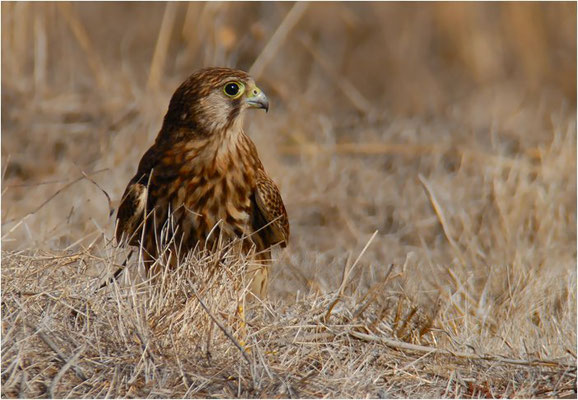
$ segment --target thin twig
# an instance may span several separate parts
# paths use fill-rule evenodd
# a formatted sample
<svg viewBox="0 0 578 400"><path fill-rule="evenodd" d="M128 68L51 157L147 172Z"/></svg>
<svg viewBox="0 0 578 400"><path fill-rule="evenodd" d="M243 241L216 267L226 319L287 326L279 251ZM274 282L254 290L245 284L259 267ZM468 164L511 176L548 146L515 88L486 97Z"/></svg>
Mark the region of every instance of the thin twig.
<svg viewBox="0 0 578 400"><path fill-rule="evenodd" d="M69 360L56 345L49 336L39 329L28 323L25 324L34 331L45 344L66 364L70 364L67 368L73 367L72 368L77 376L78 377L83 380L87 380L86 376L79 366L74 365L74 356Z"/></svg>
<svg viewBox="0 0 578 400"><path fill-rule="evenodd" d="M345 287L351 273L355 268L378 233L378 230L374 231L374 232L361 251L351 267L351 268L347 269L344 276L340 287L338 292L340 297L343 294Z"/></svg>
<svg viewBox="0 0 578 400"><path fill-rule="evenodd" d="M114 208L113 208L111 199L109 195L96 181L91 178L83 171L81 171L81 173L88 181L92 183L104 194L107 199L109 210L109 218L114 212Z"/></svg>
<svg viewBox="0 0 578 400"><path fill-rule="evenodd" d="M167 56L170 39L176 16L177 7L180 6L175 2L168 2L166 5L153 56L151 63L147 85L147 89L157 89L159 85L160 80L164 67Z"/></svg>
<svg viewBox="0 0 578 400"><path fill-rule="evenodd" d="M297 1L285 17L277 29L254 62L249 71L254 79L258 79L261 75L264 69L279 49L284 42L288 34L300 19L308 6L308 2Z"/></svg>
<svg viewBox="0 0 578 400"><path fill-rule="evenodd" d="M54 391L55 391L56 387L63 376L69 368L73 367L75 363L84 352L86 349L87 344L83 344L79 349L64 365L59 371L53 380L50 386L49 391L49 398L56 398Z"/></svg>
<svg viewBox="0 0 578 400"><path fill-rule="evenodd" d="M316 48L308 37L301 37L299 41L321 67L328 76L331 77L337 87L359 112L366 115L377 115L372 104L348 79L338 72L321 52Z"/></svg>
<svg viewBox="0 0 578 400"><path fill-rule="evenodd" d="M452 236L451 230L448 222L444 215L443 210L434 193L429 183L423 175L418 174L418 178L425 190L427 194L431 204L434 211L437 216L444 233L448 241L454 250L456 254L462 263L465 264L465 259L460 248L454 240Z"/></svg>
<svg viewBox="0 0 578 400"><path fill-rule="evenodd" d="M251 364L250 358L242 346L238 342L217 319L210 311L198 294L195 288L192 286L193 293L199 302L202 307L206 312L209 316L221 330L230 341L234 344L244 357L248 364Z"/></svg>
<svg viewBox="0 0 578 400"><path fill-rule="evenodd" d="M112 277L109 277L105 282L101 284L97 290L99 290L107 286L111 283L116 280L120 274L126 267L128 261L132 255L134 251L134 250L131 249L128 255L125 259L124 261L115 272Z"/></svg>
<svg viewBox="0 0 578 400"><path fill-rule="evenodd" d="M431 353L440 354L473 360L501 362L502 363L526 366L539 366L567 368L572 368L576 369L576 365L567 364L550 360L531 360L513 359L492 355L481 355L459 352L454 352L449 350L413 344L367 334L352 330L348 334L358 339L373 342L377 342L396 349L401 349L423 353Z"/></svg>
<svg viewBox="0 0 578 400"><path fill-rule="evenodd" d="M6 157L4 168L3 168L1 177L3 182L6 178L6 173L10 164L11 153L10 155L9 153Z"/></svg>
<svg viewBox="0 0 578 400"><path fill-rule="evenodd" d="M105 90L108 88L108 82L103 63L99 56L99 52L95 50L95 46L91 40L85 26L80 21L78 17L72 8L74 5L63 3L59 3L59 9L73 34L85 55L87 63L92 71L99 86Z"/></svg>
<svg viewBox="0 0 578 400"><path fill-rule="evenodd" d="M383 280L369 290L367 294L360 300L364 302L356 309L351 318L352 321L357 318L374 300L378 293L382 293L382 289L389 280L389 277L394 268L394 264L390 264L388 269Z"/></svg>
<svg viewBox="0 0 578 400"><path fill-rule="evenodd" d="M70 187L76 183L84 179L89 175L94 175L101 172L108 170L108 168L98 170L91 173L87 174L83 172L81 176L77 178L60 188L37 207L33 211L29 212L25 215L20 218L13 218L9 220L3 222L2 225L16 221L18 219L23 219L28 216L34 214L44 207L48 203L58 195L62 192Z"/></svg>
<svg viewBox="0 0 578 400"><path fill-rule="evenodd" d="M343 294L345 287L351 273L358 263L374 239L378 232L377 229L372 235L350 268L345 267L340 287L334 300L330 304L324 318L327 320L330 316L334 307L341 298Z"/></svg>

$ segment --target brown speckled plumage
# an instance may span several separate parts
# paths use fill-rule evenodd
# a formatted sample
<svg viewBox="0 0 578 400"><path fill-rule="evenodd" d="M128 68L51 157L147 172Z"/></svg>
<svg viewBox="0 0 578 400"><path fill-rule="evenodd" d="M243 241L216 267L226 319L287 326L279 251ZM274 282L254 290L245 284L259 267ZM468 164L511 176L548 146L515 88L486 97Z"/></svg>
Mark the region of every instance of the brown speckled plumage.
<svg viewBox="0 0 578 400"><path fill-rule="evenodd" d="M212 248L218 238L227 240L239 237L249 237L246 243L253 244L263 267L256 280L262 282L252 286L257 295L263 295L266 285L267 264L270 257L270 247L279 244L284 247L289 240L289 222L278 188L265 172L254 144L242 129L244 113L248 107L268 108L267 100L249 75L242 71L224 68L207 68L194 73L177 89L172 98L160 132L154 144L142 157L136 174L127 186L118 211L117 240L137 246L141 244L150 259L157 258L160 238L173 235L181 257L198 245ZM245 86L245 91L237 98L228 97L223 88L232 81ZM247 252L252 246L244 246Z"/></svg>

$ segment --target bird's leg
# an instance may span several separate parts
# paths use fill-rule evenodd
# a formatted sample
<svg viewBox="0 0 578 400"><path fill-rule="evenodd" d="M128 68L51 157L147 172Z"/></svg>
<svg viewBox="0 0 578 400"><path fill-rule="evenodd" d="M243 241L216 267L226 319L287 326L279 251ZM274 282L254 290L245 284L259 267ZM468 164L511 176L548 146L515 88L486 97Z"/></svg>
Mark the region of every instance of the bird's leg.
<svg viewBox="0 0 578 400"><path fill-rule="evenodd" d="M246 339L248 335L247 331L246 304L253 304L266 296L268 282L269 264L271 260L271 253L268 249L267 251L257 253L249 265L247 269L245 282L249 281L248 284L239 300L237 311L240 322L240 342L247 352L250 352L246 345Z"/></svg>
<svg viewBox="0 0 578 400"><path fill-rule="evenodd" d="M245 297L243 296L239 303L237 308L237 312L240 322L239 326L240 336L239 343L247 353L250 353L250 349L247 346L246 340L248 335L246 327L245 302Z"/></svg>

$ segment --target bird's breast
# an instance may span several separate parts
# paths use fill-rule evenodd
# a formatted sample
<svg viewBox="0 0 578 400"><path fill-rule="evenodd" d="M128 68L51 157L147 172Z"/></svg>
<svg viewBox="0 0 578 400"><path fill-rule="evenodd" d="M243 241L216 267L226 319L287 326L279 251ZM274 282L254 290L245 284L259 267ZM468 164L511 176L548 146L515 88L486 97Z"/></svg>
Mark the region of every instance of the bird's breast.
<svg viewBox="0 0 578 400"><path fill-rule="evenodd" d="M255 178L252 174L237 168L213 168L194 171L188 178L179 183L171 205L172 210L183 209L183 216L180 223L180 227L186 235L191 235L196 240L206 240L210 232L223 235L227 238L237 237L250 233L251 194L255 185Z"/></svg>
<svg viewBox="0 0 578 400"><path fill-rule="evenodd" d="M181 233L185 242L192 248L197 241L205 241L219 235L230 238L251 234L251 196L255 189L257 168L255 157L245 143L229 144L226 152L222 151L223 147L211 142L198 142L173 146L163 159L163 170L175 171L170 174L159 175L160 171L154 173L158 178L155 207L160 208L164 216L172 215L172 225L176 226ZM248 140L243 135L237 138Z"/></svg>

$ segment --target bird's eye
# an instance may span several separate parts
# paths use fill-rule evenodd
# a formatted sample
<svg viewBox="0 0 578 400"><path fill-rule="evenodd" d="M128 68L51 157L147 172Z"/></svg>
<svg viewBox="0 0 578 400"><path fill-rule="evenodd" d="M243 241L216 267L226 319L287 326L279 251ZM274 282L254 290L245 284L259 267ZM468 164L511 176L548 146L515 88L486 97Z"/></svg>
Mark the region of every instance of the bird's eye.
<svg viewBox="0 0 578 400"><path fill-rule="evenodd" d="M243 85L237 82L230 82L225 85L224 90L225 94L230 97L232 98L236 98L240 96L242 94L244 87Z"/></svg>

